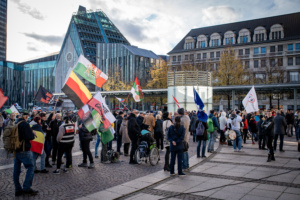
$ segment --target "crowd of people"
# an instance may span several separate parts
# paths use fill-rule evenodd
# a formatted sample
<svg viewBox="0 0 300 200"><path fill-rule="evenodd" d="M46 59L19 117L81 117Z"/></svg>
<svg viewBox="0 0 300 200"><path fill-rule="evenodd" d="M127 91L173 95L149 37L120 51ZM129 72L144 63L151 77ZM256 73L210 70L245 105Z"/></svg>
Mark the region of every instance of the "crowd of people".
<svg viewBox="0 0 300 200"><path fill-rule="evenodd" d="M260 111L253 113L242 112L238 110L226 112L224 111L216 112L212 109L205 119L199 118L196 111L189 112L180 107L174 114L170 112L153 111L141 112L137 110L113 112L115 116L116 120L113 126L115 130L116 151L120 155L129 156L129 164L138 164L134 156L139 144L142 130L148 130L150 134L150 138L148 142L152 143L155 141L157 148L165 152L164 166L163 170L170 172L170 176L175 174L175 161L177 158L178 176L185 176L184 172L189 170L189 141L192 135L192 142L197 142L197 158L206 158L206 152L215 153L215 149L214 145L219 136L219 145L228 145L233 146L233 152L240 152L244 144L250 140L253 145L257 144L257 148L261 150L268 150L268 162L275 161L274 153L277 149L277 140L280 139L279 151L284 153L284 135L290 137L296 134L296 140L300 142L300 113L294 113L291 111L284 112L284 110L272 111ZM80 120L78 116L73 111L65 112L50 113L25 111L20 115L0 113L0 133L10 127L18 126L19 141L24 141L23 146L15 151L13 179L15 186L15 196L19 196L25 194L35 195L39 192L31 188L33 179L35 173L49 173L47 169L54 167L53 174L67 173L72 167L72 150L74 146L76 133L79 135L79 146L83 153L83 161L77 166L92 169L95 167L94 160L99 158L98 153L100 143L102 143L101 157L100 160L103 164L109 162L106 152L113 149L112 141L105 144L102 141L96 130L90 132ZM30 141L35 139L36 131L42 132L45 136L44 151L40 154L31 151L31 145ZM22 163L27 170L25 179L22 187L19 181ZM96 134L95 154L93 156L90 150L90 143L93 139ZM37 167L36 161L40 156L40 167ZM102 124L98 132L105 132ZM229 137L230 131L234 133L234 137ZM62 159L63 155L66 158L64 163Z"/></svg>

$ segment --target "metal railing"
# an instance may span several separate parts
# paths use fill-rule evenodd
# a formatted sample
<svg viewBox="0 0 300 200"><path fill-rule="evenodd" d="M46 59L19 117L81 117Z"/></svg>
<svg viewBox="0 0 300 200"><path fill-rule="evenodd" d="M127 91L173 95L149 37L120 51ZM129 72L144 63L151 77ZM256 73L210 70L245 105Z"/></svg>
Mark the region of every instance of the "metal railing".
<svg viewBox="0 0 300 200"><path fill-rule="evenodd" d="M201 71L175 71L175 75L174 76L174 71L169 71L168 74L168 87L175 86L212 86L212 76L211 72Z"/></svg>

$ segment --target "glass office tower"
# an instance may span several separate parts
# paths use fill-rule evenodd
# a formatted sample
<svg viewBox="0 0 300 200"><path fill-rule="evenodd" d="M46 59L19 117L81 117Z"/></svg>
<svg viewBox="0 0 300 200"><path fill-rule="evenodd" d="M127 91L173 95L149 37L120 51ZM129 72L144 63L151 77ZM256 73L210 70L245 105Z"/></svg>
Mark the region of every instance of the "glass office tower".
<svg viewBox="0 0 300 200"><path fill-rule="evenodd" d="M7 0L0 0L0 59L1 61L5 61L6 60L6 56L7 40Z"/></svg>
<svg viewBox="0 0 300 200"><path fill-rule="evenodd" d="M82 54L94 64L96 65L96 43L121 43L125 44L130 45L127 40L105 14L105 13L99 10L93 11L86 10L85 7L80 6L77 12L73 14L69 27L62 45L60 53L58 57L57 64L55 71L55 92L61 92L61 87L62 89L69 68L74 66L77 61L78 57ZM95 91L95 86L84 80L83 81L87 86L90 91Z"/></svg>

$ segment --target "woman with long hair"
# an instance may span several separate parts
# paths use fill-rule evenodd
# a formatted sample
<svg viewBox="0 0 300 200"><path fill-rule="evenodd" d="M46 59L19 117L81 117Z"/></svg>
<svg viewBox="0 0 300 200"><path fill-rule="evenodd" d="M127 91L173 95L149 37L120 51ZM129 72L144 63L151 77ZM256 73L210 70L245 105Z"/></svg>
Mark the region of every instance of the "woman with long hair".
<svg viewBox="0 0 300 200"><path fill-rule="evenodd" d="M165 160L164 171L170 171L170 147L168 139L168 132L171 125L173 125L171 118L171 113L167 112L166 111L163 115L163 133L164 141L165 145L164 145L166 149Z"/></svg>
<svg viewBox="0 0 300 200"><path fill-rule="evenodd" d="M174 168L176 156L177 156L178 174L179 176L183 176L185 175L182 171L182 157L184 146L183 142L185 134L185 128L179 123L181 123L181 119L178 115L175 119L175 125L170 126L168 133L168 139L170 143L171 159L170 168L170 172L171 176L174 175L175 175Z"/></svg>

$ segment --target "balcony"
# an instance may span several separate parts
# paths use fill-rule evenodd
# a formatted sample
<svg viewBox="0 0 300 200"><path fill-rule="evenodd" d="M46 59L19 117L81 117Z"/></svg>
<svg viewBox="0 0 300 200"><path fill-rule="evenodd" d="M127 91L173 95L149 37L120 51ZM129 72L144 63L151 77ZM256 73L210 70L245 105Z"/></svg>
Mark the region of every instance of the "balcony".
<svg viewBox="0 0 300 200"><path fill-rule="evenodd" d="M266 53L261 53L263 54L254 54L253 57L254 58L266 57Z"/></svg>
<svg viewBox="0 0 300 200"><path fill-rule="evenodd" d="M270 57L277 56L283 56L284 53L282 51L280 52L271 52L267 55Z"/></svg>
<svg viewBox="0 0 300 200"><path fill-rule="evenodd" d="M250 55L251 54L246 54L248 55L239 55L239 58L242 59L249 59Z"/></svg>
<svg viewBox="0 0 300 200"><path fill-rule="evenodd" d="M300 54L300 50L295 50L297 51L287 51L286 54L289 55L299 55Z"/></svg>

